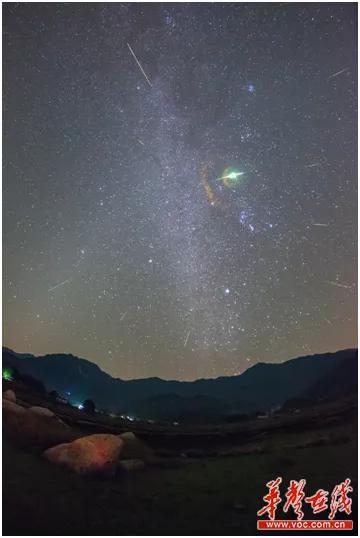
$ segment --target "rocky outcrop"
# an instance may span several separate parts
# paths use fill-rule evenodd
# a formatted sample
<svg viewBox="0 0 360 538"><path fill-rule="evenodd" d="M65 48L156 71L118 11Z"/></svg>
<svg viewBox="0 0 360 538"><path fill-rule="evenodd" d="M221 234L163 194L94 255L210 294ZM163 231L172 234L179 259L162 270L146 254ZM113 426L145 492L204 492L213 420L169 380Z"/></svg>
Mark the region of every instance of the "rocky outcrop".
<svg viewBox="0 0 360 538"><path fill-rule="evenodd" d="M10 389L8 390L6 390L3 394L3 400L6 400L15 403L16 401L16 395L14 391Z"/></svg>
<svg viewBox="0 0 360 538"><path fill-rule="evenodd" d="M50 417L49 418L55 417L55 413L50 410L47 408L39 406L34 406L29 408L29 411L40 416Z"/></svg>
<svg viewBox="0 0 360 538"><path fill-rule="evenodd" d="M154 457L153 451L140 440L134 433L130 432L126 432L118 436L124 443L124 447L121 453L121 459L132 460L141 460L145 462L150 463Z"/></svg>
<svg viewBox="0 0 360 538"><path fill-rule="evenodd" d="M66 425L60 422L54 414L42 413L34 412L17 404L4 398L2 402L3 420L3 433L4 437L10 440L16 445L21 447L34 449L43 451L45 449L55 445L74 440L78 434L75 430L71 431Z"/></svg>
<svg viewBox="0 0 360 538"><path fill-rule="evenodd" d="M12 401L11 400L3 399L2 404L3 415L3 419L6 420L6 417L11 417L11 414L23 414L27 412L27 410L23 407Z"/></svg>

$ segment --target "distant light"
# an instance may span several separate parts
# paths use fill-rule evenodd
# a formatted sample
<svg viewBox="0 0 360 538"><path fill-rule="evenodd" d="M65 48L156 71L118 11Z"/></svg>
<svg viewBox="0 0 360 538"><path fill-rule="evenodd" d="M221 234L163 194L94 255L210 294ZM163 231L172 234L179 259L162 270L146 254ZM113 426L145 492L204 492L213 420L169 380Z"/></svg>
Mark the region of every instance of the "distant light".
<svg viewBox="0 0 360 538"><path fill-rule="evenodd" d="M84 408L83 404L78 404L78 406L77 406L79 410L82 410Z"/></svg>
<svg viewBox="0 0 360 538"><path fill-rule="evenodd" d="M248 84L247 89L249 93L254 93L255 91L255 86L252 84Z"/></svg>
<svg viewBox="0 0 360 538"><path fill-rule="evenodd" d="M226 295L229 295L230 293L230 289L229 288L225 288L224 292L225 292Z"/></svg>

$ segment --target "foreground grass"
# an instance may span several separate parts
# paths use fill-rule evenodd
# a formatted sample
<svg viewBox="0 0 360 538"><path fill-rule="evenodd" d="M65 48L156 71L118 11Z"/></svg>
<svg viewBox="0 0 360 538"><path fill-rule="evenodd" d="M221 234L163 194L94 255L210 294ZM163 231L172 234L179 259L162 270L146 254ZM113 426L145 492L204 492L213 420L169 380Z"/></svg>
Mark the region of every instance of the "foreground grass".
<svg viewBox="0 0 360 538"><path fill-rule="evenodd" d="M3 444L3 534L8 535L138 535L150 534L171 535L188 534L231 535L256 534L256 512L262 505L262 497L266 493L265 482L277 476L282 476L286 488L290 479L307 478L306 492L310 494L320 487L330 490L347 477L351 477L354 487L353 504L356 508L357 467L356 425L352 421L320 433L330 433L334 439L343 438L341 442L303 449L293 448L304 436L297 434L284 434L272 435L265 443L269 453L222 458L218 457L194 460L179 468L149 468L142 472L118 476L111 480L79 477L49 463L38 456L13 446L5 440Z"/></svg>

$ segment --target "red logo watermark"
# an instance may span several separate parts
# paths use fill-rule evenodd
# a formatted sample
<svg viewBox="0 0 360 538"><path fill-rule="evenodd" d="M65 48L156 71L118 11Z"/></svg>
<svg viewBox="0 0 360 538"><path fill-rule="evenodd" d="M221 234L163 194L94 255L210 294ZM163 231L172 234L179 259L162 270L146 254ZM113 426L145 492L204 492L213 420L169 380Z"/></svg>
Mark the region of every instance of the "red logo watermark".
<svg viewBox="0 0 360 538"><path fill-rule="evenodd" d="M348 496L353 490L351 485L351 481L348 477L342 482L334 487L331 493L323 489L319 489L310 496L306 496L305 491L306 479L294 480L290 480L290 483L285 493L285 498L281 498L280 487L282 483L282 477L278 477L266 484L268 491L263 498L265 504L257 513L258 516L267 516L267 519L259 519L256 526L260 530L349 530L353 528L353 521L348 519L344 520L335 519L336 514L341 513L350 515L351 511L352 499ZM314 515L328 511L328 519L305 520L303 508L309 507ZM296 520L276 519L276 513L281 502L284 501L282 509L283 513L291 513L291 510L296 516Z"/></svg>

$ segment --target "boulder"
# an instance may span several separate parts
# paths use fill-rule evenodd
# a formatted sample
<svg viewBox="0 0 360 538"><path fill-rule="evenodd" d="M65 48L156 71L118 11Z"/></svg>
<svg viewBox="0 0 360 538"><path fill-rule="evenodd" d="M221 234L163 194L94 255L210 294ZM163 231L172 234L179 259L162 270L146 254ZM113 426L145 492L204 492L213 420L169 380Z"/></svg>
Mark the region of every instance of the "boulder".
<svg viewBox="0 0 360 538"><path fill-rule="evenodd" d="M8 390L6 390L3 394L3 401L4 399L6 400L15 403L16 401L16 396L14 391L10 389Z"/></svg>
<svg viewBox="0 0 360 538"><path fill-rule="evenodd" d="M35 414L42 416L51 418L56 416L55 415L54 412L53 412L47 408L39 406L34 406L29 408L29 411Z"/></svg>
<svg viewBox="0 0 360 538"><path fill-rule="evenodd" d="M15 444L22 447L38 449L42 451L45 449L58 444L71 441L79 435L76 432L61 424L52 417L39 415L28 410L15 403L11 402L7 400L3 400L2 406L3 412L3 434L5 438L9 439Z"/></svg>
<svg viewBox="0 0 360 538"><path fill-rule="evenodd" d="M118 463L118 458L121 450L125 442L116 435L108 434L95 434L88 436L82 437L70 443L62 444L46 450L43 454L50 462L64 466L77 473L82 475L97 474L108 476L114 474Z"/></svg>
<svg viewBox="0 0 360 538"><path fill-rule="evenodd" d="M118 436L125 441L126 443L126 441L130 442L134 442L139 441L133 432L125 432L122 434Z"/></svg>
<svg viewBox="0 0 360 538"><path fill-rule="evenodd" d="M145 462L139 459L127 459L125 460L120 460L118 463L118 468L123 471L130 472L142 470L145 468Z"/></svg>
<svg viewBox="0 0 360 538"><path fill-rule="evenodd" d="M3 415L16 414L22 414L27 413L27 409L10 400L4 399L3 399L2 403Z"/></svg>
<svg viewBox="0 0 360 538"><path fill-rule="evenodd" d="M131 432L126 432L118 436L123 442L124 444L123 450L121 452L121 459L130 460L141 460L147 462L151 462L154 456L153 451Z"/></svg>

